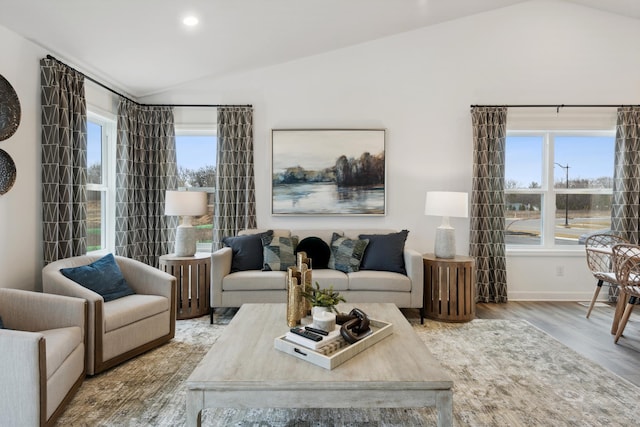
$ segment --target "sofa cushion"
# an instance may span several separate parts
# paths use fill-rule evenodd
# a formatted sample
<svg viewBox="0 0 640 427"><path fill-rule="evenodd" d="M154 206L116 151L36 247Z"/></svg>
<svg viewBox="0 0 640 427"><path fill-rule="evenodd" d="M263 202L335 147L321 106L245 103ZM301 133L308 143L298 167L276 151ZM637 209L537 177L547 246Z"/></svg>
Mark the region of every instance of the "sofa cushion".
<svg viewBox="0 0 640 427"><path fill-rule="evenodd" d="M163 312L170 310L170 300L164 296L135 294L112 301L103 305L104 317L104 328L105 332L109 332Z"/></svg>
<svg viewBox="0 0 640 427"><path fill-rule="evenodd" d="M323 239L313 236L315 237L308 237L300 241L296 248L296 254L301 251L306 253L307 257L311 259L311 269L327 269L331 253L329 245Z"/></svg>
<svg viewBox="0 0 640 427"><path fill-rule="evenodd" d="M326 288L333 287L334 290L339 291L344 291L348 290L348 282L349 280L347 274L337 270L329 269L313 269L312 274L312 282L315 283L317 282L320 286L320 288Z"/></svg>
<svg viewBox="0 0 640 427"><path fill-rule="evenodd" d="M287 271L288 267L296 265L295 251L298 241L297 236L286 237L282 236L274 236L273 231L267 231L261 236L263 248L263 271Z"/></svg>
<svg viewBox="0 0 640 427"><path fill-rule="evenodd" d="M349 282L348 286L350 291L394 291L411 292L411 281L408 276L392 272L380 271L360 270L360 271L348 274L349 278Z"/></svg>
<svg viewBox="0 0 640 427"><path fill-rule="evenodd" d="M51 377L74 350L82 343L84 339L81 328L76 326L40 331L45 338L46 346L46 370L47 378Z"/></svg>
<svg viewBox="0 0 640 427"><path fill-rule="evenodd" d="M331 245L330 244L331 254L329 264L329 268L341 271L347 273L358 271L363 255L368 244L368 240L357 240L343 237L336 233L333 233Z"/></svg>
<svg viewBox="0 0 640 427"><path fill-rule="evenodd" d="M97 260L90 264L82 266L66 268L59 270L64 276L93 291L101 295L106 303L107 302L133 294L134 292L125 280L119 267L112 253L107 255Z"/></svg>
<svg viewBox="0 0 640 427"><path fill-rule="evenodd" d="M406 275L406 271L404 259L404 247L408 234L408 230L403 230L397 233L381 234L360 234L358 238L369 240L360 268L362 270L370 270L387 271L399 273Z"/></svg>
<svg viewBox="0 0 640 427"><path fill-rule="evenodd" d="M222 287L223 291L235 291L272 290L286 290L286 272L276 271L267 271L265 272L257 270L252 271L245 271L233 273L228 275L223 278Z"/></svg>
<svg viewBox="0 0 640 427"><path fill-rule="evenodd" d="M232 248L232 259L231 272L251 270L260 270L263 266L263 254L262 235L266 233L258 233L231 237L225 237L222 241L226 246Z"/></svg>

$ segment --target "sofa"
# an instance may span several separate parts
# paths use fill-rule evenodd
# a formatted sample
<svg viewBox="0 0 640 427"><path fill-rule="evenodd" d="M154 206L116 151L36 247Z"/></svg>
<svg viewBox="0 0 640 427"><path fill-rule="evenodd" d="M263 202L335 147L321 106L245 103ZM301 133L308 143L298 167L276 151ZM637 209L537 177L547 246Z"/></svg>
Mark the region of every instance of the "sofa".
<svg viewBox="0 0 640 427"><path fill-rule="evenodd" d="M87 302L81 299L22 290L1 288L0 293L0 394L0 426L43 426L52 425L80 386L85 377L85 341Z"/></svg>
<svg viewBox="0 0 640 427"><path fill-rule="evenodd" d="M78 256L59 260L46 265L42 270L43 292L82 298L88 302L87 346L86 357L87 375L94 375L171 340L175 334L176 308L176 277L133 259L109 254L104 257L89 255ZM62 272L63 268L68 273L75 270L86 279L88 274L98 273L102 276L121 275L132 292L122 293L115 298L113 292L109 294L109 298L97 288L91 289L71 279ZM93 265L110 266L115 262L118 271L94 268L84 271Z"/></svg>
<svg viewBox="0 0 640 427"><path fill-rule="evenodd" d="M272 263L268 265L272 252L282 255L284 246L273 248L268 239L286 241L294 237L294 253L303 249L311 259L312 281L324 288L331 286L342 294L349 303L379 302L394 303L400 308L423 308L423 261L420 253L404 246L408 231L357 229L336 230L326 229L274 230L250 229L240 231L238 235L224 239L225 246L212 254L211 280L211 310L222 307L238 307L245 303L282 303L286 301L287 272L285 266ZM360 266L352 269L333 263L333 267L325 265L326 245L334 256L341 248L334 244L341 239L349 243L365 240L369 242L364 250ZM241 262L251 253L260 250L261 261ZM304 244L311 241L323 246L322 253L318 253L316 245ZM260 236L261 246L257 245L255 236ZM360 236L370 238L360 240Z"/></svg>

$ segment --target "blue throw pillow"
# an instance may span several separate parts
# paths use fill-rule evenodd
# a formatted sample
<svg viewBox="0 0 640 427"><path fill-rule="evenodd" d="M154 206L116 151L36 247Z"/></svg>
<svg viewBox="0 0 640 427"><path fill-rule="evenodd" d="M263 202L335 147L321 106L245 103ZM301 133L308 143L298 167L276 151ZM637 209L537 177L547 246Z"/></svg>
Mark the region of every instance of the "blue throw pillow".
<svg viewBox="0 0 640 427"><path fill-rule="evenodd" d="M0 315L0 329L4 329L5 328L1 317Z"/></svg>
<svg viewBox="0 0 640 427"><path fill-rule="evenodd" d="M387 234L363 234L359 235L359 239L368 239L369 243L366 249L360 268L362 270L371 270L397 272L406 275L406 269L404 259L404 247L408 234L408 230L403 230L399 232Z"/></svg>
<svg viewBox="0 0 640 427"><path fill-rule="evenodd" d="M261 270L263 267L263 253L262 236L267 233L258 233L256 234L244 235L240 236L223 238L224 245L232 249L232 259L231 272L245 271L250 270Z"/></svg>
<svg viewBox="0 0 640 427"><path fill-rule="evenodd" d="M65 268L60 270L64 276L101 295L106 303L107 302L135 293L127 283L124 278L112 254L109 254L88 265L70 268Z"/></svg>

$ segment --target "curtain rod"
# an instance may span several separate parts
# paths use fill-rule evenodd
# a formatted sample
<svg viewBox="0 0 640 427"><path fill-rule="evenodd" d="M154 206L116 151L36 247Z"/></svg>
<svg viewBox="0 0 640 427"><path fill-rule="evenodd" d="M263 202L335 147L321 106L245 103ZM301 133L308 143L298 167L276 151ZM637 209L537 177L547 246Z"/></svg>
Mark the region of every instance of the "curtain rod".
<svg viewBox="0 0 640 427"><path fill-rule="evenodd" d="M496 107L519 108L548 108L555 107L557 112L562 108L568 107L571 108L607 108L630 107L636 107L640 106L640 105L626 104L558 104L519 104L511 105L507 104L503 105L475 105L473 104L469 106L472 108L477 107Z"/></svg>
<svg viewBox="0 0 640 427"><path fill-rule="evenodd" d="M81 75L86 79L94 83L116 95L140 106L145 107L206 107L210 108L225 107L252 107L252 104L143 104L132 99L120 93L101 82L81 72L49 54L45 58L53 60L71 69Z"/></svg>

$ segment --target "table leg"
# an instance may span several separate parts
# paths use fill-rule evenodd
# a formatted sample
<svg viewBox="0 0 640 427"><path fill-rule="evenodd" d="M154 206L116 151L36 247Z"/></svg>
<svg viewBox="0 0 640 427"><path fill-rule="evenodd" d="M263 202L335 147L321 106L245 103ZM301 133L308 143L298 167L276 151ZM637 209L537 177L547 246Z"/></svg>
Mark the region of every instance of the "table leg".
<svg viewBox="0 0 640 427"><path fill-rule="evenodd" d="M436 396L437 422L437 427L451 427L453 424L453 394L452 390L447 390L438 392Z"/></svg>
<svg viewBox="0 0 640 427"><path fill-rule="evenodd" d="M187 390L186 409L186 426L191 427L200 427L202 420L201 420L204 403L204 396L202 391L193 391Z"/></svg>

